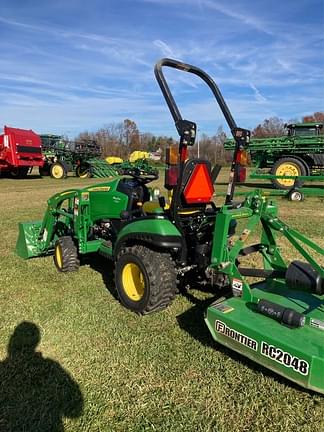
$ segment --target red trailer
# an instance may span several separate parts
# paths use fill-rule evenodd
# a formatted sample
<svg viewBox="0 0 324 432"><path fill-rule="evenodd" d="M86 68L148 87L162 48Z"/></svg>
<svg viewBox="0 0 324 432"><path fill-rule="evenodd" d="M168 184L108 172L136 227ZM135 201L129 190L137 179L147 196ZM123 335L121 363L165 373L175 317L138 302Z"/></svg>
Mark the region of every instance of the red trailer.
<svg viewBox="0 0 324 432"><path fill-rule="evenodd" d="M35 166L42 167L44 163L41 146L41 140L39 136L31 130L26 130L4 126L4 134L0 135L0 174L7 173L14 177L25 177L30 169Z"/></svg>

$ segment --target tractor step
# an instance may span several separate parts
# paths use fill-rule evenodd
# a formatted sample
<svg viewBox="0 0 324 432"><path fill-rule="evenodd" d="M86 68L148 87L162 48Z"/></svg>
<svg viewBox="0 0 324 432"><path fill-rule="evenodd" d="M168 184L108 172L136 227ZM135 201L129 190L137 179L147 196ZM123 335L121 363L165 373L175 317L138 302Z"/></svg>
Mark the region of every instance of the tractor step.
<svg viewBox="0 0 324 432"><path fill-rule="evenodd" d="M257 312L253 304L247 303L240 297L235 297L211 304L207 309L205 321L214 339L221 344L245 356L306 388L324 394L324 328L323 315L324 301L323 296L318 296L310 293L293 291L288 289L283 281L274 281L269 284L263 282L256 284L252 291L254 298L263 299L286 308L292 309L305 317L305 324L297 328L292 328L282 324L269 317Z"/></svg>

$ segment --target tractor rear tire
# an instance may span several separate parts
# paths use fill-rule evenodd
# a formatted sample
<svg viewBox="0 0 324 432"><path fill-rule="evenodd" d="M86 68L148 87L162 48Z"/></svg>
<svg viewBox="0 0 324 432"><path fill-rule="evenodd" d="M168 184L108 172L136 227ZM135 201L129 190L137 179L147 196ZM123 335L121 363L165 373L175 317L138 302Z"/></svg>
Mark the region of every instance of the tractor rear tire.
<svg viewBox="0 0 324 432"><path fill-rule="evenodd" d="M307 175L307 169L301 160L293 157L284 157L277 160L274 164L271 169L271 174L275 175L304 176ZM287 190L291 189L294 185L295 181L294 179L283 179L285 178L279 179L275 178L270 180L275 188L278 189ZM298 186L301 186L305 181L298 181Z"/></svg>
<svg viewBox="0 0 324 432"><path fill-rule="evenodd" d="M127 308L141 315L152 313L164 309L172 302L175 297L177 289L177 277L174 264L170 254L157 252L140 245L130 247L126 247L121 250L117 258L115 269L115 281L117 293L122 304Z"/></svg>
<svg viewBox="0 0 324 432"><path fill-rule="evenodd" d="M52 178L57 179L62 179L67 177L67 170L65 164L58 162L54 162L50 167L50 174Z"/></svg>
<svg viewBox="0 0 324 432"><path fill-rule="evenodd" d="M78 165L76 169L76 176L82 179L90 178L92 174L90 165Z"/></svg>
<svg viewBox="0 0 324 432"><path fill-rule="evenodd" d="M54 261L55 265L59 272L70 272L78 270L80 265L80 260L79 260L77 248L73 241L73 239L69 236L63 236L58 239L55 244L54 253Z"/></svg>

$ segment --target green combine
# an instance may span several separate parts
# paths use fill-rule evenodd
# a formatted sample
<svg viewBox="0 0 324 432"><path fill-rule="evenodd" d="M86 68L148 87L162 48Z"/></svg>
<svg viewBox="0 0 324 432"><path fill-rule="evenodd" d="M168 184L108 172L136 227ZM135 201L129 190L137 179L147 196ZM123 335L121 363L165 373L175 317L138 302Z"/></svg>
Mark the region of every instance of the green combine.
<svg viewBox="0 0 324 432"><path fill-rule="evenodd" d="M48 207L43 221L19 224L19 234L16 250L23 259L53 254L55 265L60 272L77 271L82 255L101 254L115 264L115 284L120 301L126 308L143 315L164 309L172 302L179 288L187 280L198 280L208 285L215 295L205 314L205 320L214 340L306 388L324 394L324 269L320 261L324 255L324 249L313 241L287 225L278 218L276 204L257 190L252 192L241 202L233 201L237 155L241 148L249 148L250 132L237 126L215 82L203 71L197 67L170 59L162 59L155 67L155 74L180 136L178 148L167 150L165 183L169 198L148 189L147 184L157 178L157 172L131 169L123 177L81 189L71 189L55 195L48 200ZM236 142L224 206L217 207L213 202L214 184L220 167L210 167L210 162L202 159L188 159L188 147L194 145L197 127L194 122L183 119L171 93L162 71L164 66L197 75L208 85L220 107ZM301 258L288 263L275 241L278 235L285 237ZM249 267L241 263L249 256L255 265ZM259 240L251 243L250 239L255 231L260 232ZM258 255L262 264L256 266Z"/></svg>

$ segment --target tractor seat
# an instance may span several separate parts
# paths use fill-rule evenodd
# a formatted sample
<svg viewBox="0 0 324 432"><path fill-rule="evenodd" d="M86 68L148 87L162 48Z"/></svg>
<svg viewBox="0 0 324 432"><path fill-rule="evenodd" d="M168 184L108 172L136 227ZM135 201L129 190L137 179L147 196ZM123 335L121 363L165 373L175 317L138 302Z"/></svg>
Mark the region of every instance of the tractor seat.
<svg viewBox="0 0 324 432"><path fill-rule="evenodd" d="M149 200L149 192L146 186L141 184L137 179L131 178L122 178L117 187L117 191L124 193L128 196L128 204L126 210L131 212L133 211L140 210L140 206L144 203Z"/></svg>
<svg viewBox="0 0 324 432"><path fill-rule="evenodd" d="M161 206L159 202L160 201L154 200L150 201L147 201L143 203L142 209L145 214L164 214L164 210Z"/></svg>

